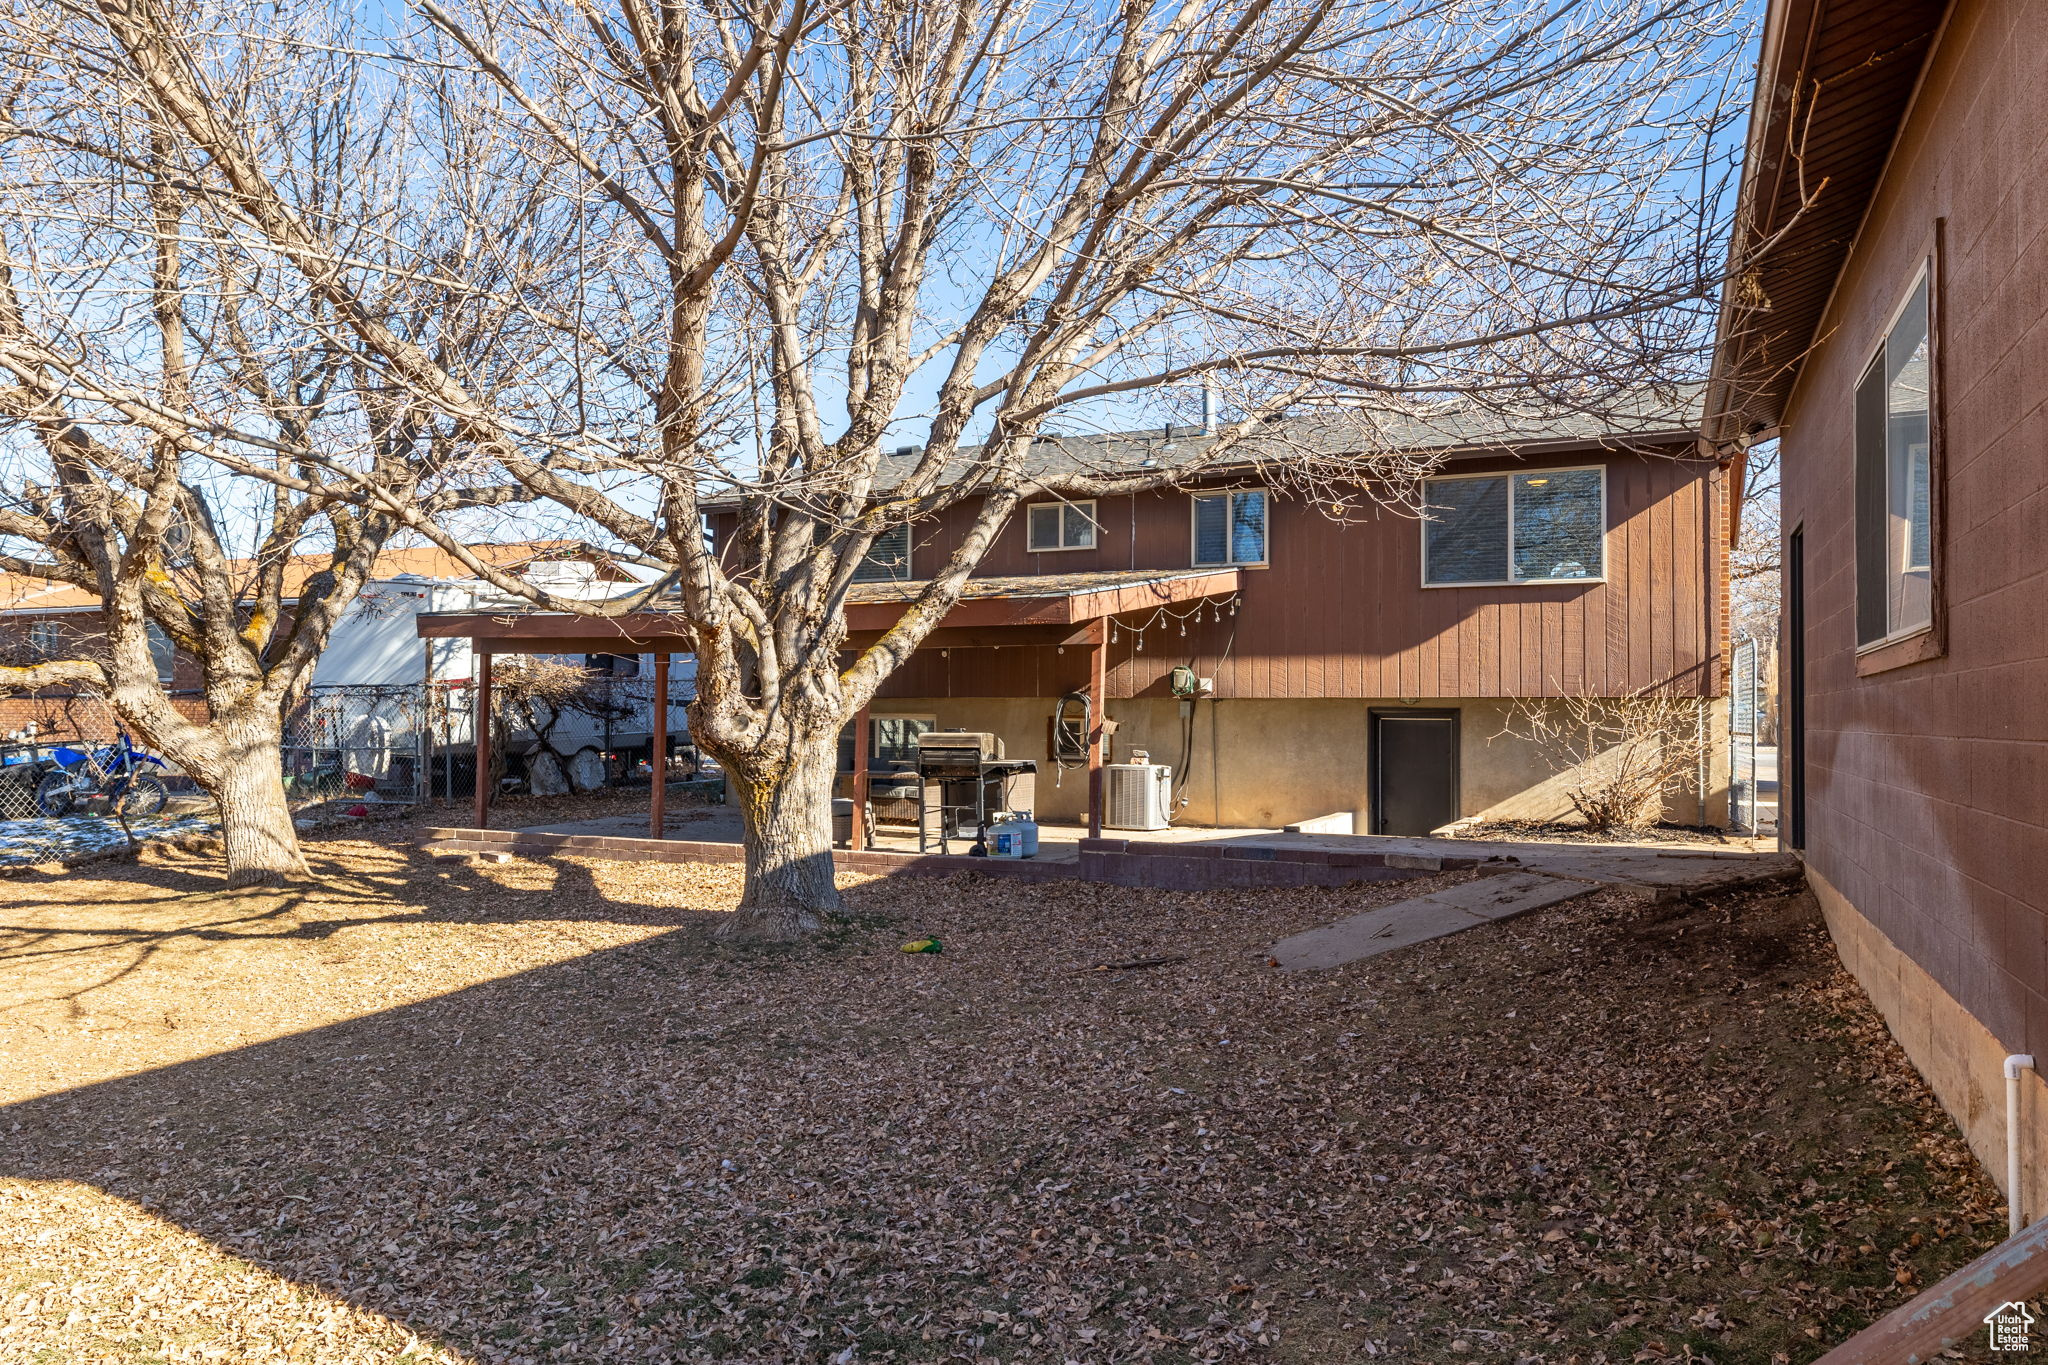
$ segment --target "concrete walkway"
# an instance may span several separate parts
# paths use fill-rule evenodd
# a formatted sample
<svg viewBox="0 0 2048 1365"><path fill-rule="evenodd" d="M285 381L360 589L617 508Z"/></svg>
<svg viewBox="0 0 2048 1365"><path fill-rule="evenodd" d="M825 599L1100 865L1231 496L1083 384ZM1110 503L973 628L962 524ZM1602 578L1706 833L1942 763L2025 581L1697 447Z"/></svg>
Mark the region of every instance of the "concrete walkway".
<svg viewBox="0 0 2048 1365"><path fill-rule="evenodd" d="M1612 846L1383 838L1370 840L1374 845L1409 844L1400 851L1423 857L1464 850L1467 857L1476 849L1520 870L1505 871L1441 891L1384 906L1281 940L1270 952L1278 966L1289 971L1328 969L1522 914L1609 886L1705 893L1730 886L1794 874L1801 864L1789 853L1698 852ZM1282 839L1343 840L1344 836L1303 836Z"/></svg>
<svg viewBox="0 0 2048 1365"><path fill-rule="evenodd" d="M1227 845L1244 841L1265 847L1396 854L1424 858L1477 859L1514 868L1605 885L1710 889L1714 886L1796 871L1799 865L1794 854L1753 850L1737 844L1721 847L1693 843L1660 845L1471 840L1415 837L1263 833L1244 840L1221 838L1209 841Z"/></svg>
<svg viewBox="0 0 2048 1365"><path fill-rule="evenodd" d="M1512 873L1482 878L1455 887L1370 910L1326 926L1296 934L1274 945L1271 956L1284 971L1327 969L1511 917L1596 890L1595 885L1529 873Z"/></svg>

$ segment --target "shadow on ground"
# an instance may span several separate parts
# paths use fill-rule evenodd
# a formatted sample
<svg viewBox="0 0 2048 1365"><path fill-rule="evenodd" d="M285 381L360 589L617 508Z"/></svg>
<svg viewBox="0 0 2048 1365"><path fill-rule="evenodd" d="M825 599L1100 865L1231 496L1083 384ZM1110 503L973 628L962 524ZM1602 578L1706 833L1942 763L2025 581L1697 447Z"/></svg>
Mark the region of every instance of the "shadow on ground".
<svg viewBox="0 0 2048 1365"><path fill-rule="evenodd" d="M1204 896L961 882L871 883L853 897L859 920L829 941L770 953L714 945L710 911L668 909L669 930L443 996L0 1109L0 1177L104 1190L300 1284L383 1314L474 1360L806 1361L1355 1359L1612 1360L1810 1360L1830 1338L1976 1250L1995 1206L1942 1121L1832 965L1808 904L1657 907L1614 893L1315 978L1266 970L1259 945L1387 893L1281 892ZM98 1281L78 1291L119 1320L126 1290ZM946 939L938 957L894 951L911 928ZM502 923L551 910L479 903L476 915ZM1143 951L1162 966L1102 972L1092 964ZM444 885L472 885L479 868L434 867Z"/></svg>

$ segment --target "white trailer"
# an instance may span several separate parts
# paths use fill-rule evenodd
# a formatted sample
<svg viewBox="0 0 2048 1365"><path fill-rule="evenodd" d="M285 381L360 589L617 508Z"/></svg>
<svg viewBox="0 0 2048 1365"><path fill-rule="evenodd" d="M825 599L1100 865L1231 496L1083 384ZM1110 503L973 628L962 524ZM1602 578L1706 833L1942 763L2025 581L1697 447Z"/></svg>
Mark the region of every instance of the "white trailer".
<svg viewBox="0 0 2048 1365"><path fill-rule="evenodd" d="M519 605L479 579L436 579L406 575L367 584L335 629L315 671L304 723L288 762L306 768L339 767L377 777L377 793L400 800L403 786L452 797L473 780L475 657L467 639L419 639L415 618L423 613L464 612ZM581 760L579 778L602 771L603 756L648 748L652 731L652 656L561 656L562 660L602 669L610 675L628 714L607 720L577 713L558 719L548 738L553 749ZM528 576L547 574L551 591L592 597L617 591L617 584L600 582L592 565L569 562L534 565ZM695 656L680 655L671 664L669 734L683 740L688 734L682 707L695 696ZM511 753L522 757L541 750L531 731L514 731ZM371 757L381 749L398 757L381 761ZM331 750L344 754L334 761L319 756Z"/></svg>

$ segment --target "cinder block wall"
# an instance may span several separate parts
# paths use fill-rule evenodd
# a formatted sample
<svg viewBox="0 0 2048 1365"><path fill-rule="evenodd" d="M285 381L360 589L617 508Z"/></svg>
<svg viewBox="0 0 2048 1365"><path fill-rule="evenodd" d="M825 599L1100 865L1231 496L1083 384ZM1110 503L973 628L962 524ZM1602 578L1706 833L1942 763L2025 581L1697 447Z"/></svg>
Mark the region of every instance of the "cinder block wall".
<svg viewBox="0 0 2048 1365"><path fill-rule="evenodd" d="M1806 860L1821 884L1962 1009L1952 1028L1980 1028L2000 1051L2048 1056L2048 215L2041 212L2048 168L2048 7L2022 0L1959 0L1933 53L1794 395L1783 435L1784 525L1802 529L1806 572L1807 733ZM1858 378L1930 253L1938 254L1936 319L1942 543L1939 594L1945 638L1939 656L1877 669L1856 655L1852 407ZM1988 1084L1976 1062L1969 1071L1939 1064L1928 1076L1958 1119L1977 1104L1967 1086ZM1873 992L1899 992L1872 955L1843 938L1843 957Z"/></svg>

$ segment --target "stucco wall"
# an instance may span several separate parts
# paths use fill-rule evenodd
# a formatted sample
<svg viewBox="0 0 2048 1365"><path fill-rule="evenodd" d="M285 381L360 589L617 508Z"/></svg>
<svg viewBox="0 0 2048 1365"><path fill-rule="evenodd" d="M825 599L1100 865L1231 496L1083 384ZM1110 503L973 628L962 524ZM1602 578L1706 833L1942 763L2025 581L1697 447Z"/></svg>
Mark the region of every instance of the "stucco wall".
<svg viewBox="0 0 2048 1365"><path fill-rule="evenodd" d="M1337 813L1350 813L1359 832L1369 829L1369 716L1374 709L1400 710L1400 700L1300 699L1204 699L1192 703L1191 743L1180 701L1148 698L1111 701L1111 762L1124 762L1138 748L1183 776L1181 821L1193 825L1268 828ZM1563 790L1567 780L1538 745L1506 729L1509 705L1496 700L1431 700L1426 709L1460 711L1460 814L1488 819L1555 819L1571 815ZM1079 820L1087 808L1087 775L1084 767L1055 773L1046 754L1052 699L922 698L876 703L874 714L929 715L945 728L991 731L1002 737L1008 757L1038 760L1038 815L1049 820ZM1724 824L1727 798L1726 699L1708 702L1715 741L1704 806L1691 792L1667 805L1666 817L1688 823Z"/></svg>

